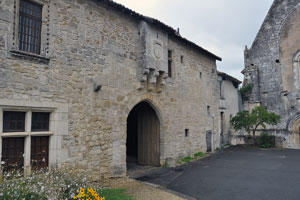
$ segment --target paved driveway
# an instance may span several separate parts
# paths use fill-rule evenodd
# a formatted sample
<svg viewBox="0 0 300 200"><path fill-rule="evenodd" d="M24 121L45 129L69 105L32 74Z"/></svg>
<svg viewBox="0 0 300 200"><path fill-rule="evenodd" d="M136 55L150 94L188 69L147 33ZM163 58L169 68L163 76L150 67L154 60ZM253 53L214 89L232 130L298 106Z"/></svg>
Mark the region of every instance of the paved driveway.
<svg viewBox="0 0 300 200"><path fill-rule="evenodd" d="M250 147L230 147L215 154L208 158L203 159L178 168L159 173L149 174L138 179L161 185L170 189L192 197L196 199L205 200L300 200L300 150L289 150L275 149L267 150Z"/></svg>

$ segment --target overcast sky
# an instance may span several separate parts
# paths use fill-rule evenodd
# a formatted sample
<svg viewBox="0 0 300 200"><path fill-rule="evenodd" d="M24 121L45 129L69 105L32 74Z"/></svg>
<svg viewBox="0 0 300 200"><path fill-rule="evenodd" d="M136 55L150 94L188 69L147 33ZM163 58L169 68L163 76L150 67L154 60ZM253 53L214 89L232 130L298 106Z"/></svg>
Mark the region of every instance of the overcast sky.
<svg viewBox="0 0 300 200"><path fill-rule="evenodd" d="M114 0L137 12L150 17L155 18L174 28L180 28L180 34L184 37L217 55L222 57L223 61L217 63L219 70L227 73L241 80L243 79L241 72L244 67L244 63L243 52L246 44L250 47L273 1L274 0Z"/></svg>

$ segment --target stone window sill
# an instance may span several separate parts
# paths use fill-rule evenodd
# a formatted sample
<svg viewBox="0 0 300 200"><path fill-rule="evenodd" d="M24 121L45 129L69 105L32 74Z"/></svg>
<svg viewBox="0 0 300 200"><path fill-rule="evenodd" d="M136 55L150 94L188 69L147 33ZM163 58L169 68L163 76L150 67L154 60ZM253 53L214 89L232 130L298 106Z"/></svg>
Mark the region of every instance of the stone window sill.
<svg viewBox="0 0 300 200"><path fill-rule="evenodd" d="M2 133L2 135L0 136L5 137L25 137L30 135L26 132L12 132L10 133Z"/></svg>
<svg viewBox="0 0 300 200"><path fill-rule="evenodd" d="M14 50L10 51L12 56L17 57L19 58L28 60L33 61L40 63L48 64L50 62L50 58L43 56L27 52L17 50Z"/></svg>
<svg viewBox="0 0 300 200"><path fill-rule="evenodd" d="M24 132L16 132L2 133L1 136L4 137L25 137L30 135L33 136L49 136L54 135L54 132L50 131L46 131L44 132L30 132L32 133Z"/></svg>
<svg viewBox="0 0 300 200"><path fill-rule="evenodd" d="M54 132L48 131L44 132L31 132L31 136L49 136L54 135Z"/></svg>

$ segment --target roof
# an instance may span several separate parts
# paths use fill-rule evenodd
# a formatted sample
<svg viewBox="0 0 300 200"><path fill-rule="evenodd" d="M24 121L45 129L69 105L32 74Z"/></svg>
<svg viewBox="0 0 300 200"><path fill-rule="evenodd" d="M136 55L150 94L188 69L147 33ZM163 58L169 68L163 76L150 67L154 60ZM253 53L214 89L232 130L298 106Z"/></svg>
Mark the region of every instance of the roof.
<svg viewBox="0 0 300 200"><path fill-rule="evenodd" d="M241 81L223 72L217 71L217 73L218 75L224 77L222 78L228 79L235 83L239 85L239 84L243 83Z"/></svg>
<svg viewBox="0 0 300 200"><path fill-rule="evenodd" d="M205 49L194 43L183 37L178 34L176 30L169 26L163 23L156 19L144 16L122 5L111 0L97 0L112 8L118 11L134 18L138 20L142 20L148 23L156 26L162 29L168 33L169 35L174 37L185 44L194 48L198 50L206 55L211 57L217 60L222 61L222 58L219 57Z"/></svg>

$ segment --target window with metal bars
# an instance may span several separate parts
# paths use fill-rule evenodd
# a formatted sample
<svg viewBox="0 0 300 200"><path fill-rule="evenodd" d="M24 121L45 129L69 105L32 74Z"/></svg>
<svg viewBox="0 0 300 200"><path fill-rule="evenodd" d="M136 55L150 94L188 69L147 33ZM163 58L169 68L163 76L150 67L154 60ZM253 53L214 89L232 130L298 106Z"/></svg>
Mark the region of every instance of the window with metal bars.
<svg viewBox="0 0 300 200"><path fill-rule="evenodd" d="M49 119L50 113L37 112L33 112L32 115L32 124L31 128L32 132L43 131L49 131Z"/></svg>
<svg viewBox="0 0 300 200"><path fill-rule="evenodd" d="M19 21L19 48L21 51L25 51L30 52L36 54L40 54L41 38L42 13L42 6L38 4L31 2L27 0L20 0Z"/></svg>
<svg viewBox="0 0 300 200"><path fill-rule="evenodd" d="M3 115L3 132L25 132L25 112L19 112L5 111Z"/></svg>
<svg viewBox="0 0 300 200"><path fill-rule="evenodd" d="M38 170L45 169L48 167L49 157L49 136L36 136L31 138L31 165L34 170Z"/></svg>
<svg viewBox="0 0 300 200"><path fill-rule="evenodd" d="M4 164L3 165L3 169L6 173L6 171L15 170L20 170L20 172L21 172L24 165L24 156L23 158L24 150L24 144L25 138L23 137L14 137L12 138L3 138L2 141L2 156L1 160Z"/></svg>

